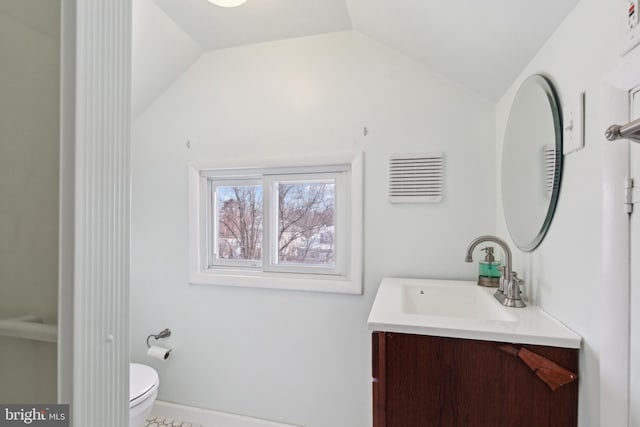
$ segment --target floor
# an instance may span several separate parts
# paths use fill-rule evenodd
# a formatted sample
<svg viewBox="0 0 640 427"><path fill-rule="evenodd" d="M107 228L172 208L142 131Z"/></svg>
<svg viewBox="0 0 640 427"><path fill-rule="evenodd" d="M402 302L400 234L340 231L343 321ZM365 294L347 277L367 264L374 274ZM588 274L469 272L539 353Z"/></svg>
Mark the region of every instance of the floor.
<svg viewBox="0 0 640 427"><path fill-rule="evenodd" d="M146 427L202 427L202 426L186 422L173 420L160 417L155 417L147 420Z"/></svg>

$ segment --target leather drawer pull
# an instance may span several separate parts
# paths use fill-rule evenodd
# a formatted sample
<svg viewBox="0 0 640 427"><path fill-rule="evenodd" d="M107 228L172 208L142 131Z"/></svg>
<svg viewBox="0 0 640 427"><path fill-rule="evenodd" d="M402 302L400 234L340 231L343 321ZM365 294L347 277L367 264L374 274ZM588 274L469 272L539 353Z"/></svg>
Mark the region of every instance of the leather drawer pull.
<svg viewBox="0 0 640 427"><path fill-rule="evenodd" d="M544 382L554 391L563 386L572 382L578 378L577 374L562 367L550 360L525 348L518 347L513 345L497 345L500 350L520 359Z"/></svg>

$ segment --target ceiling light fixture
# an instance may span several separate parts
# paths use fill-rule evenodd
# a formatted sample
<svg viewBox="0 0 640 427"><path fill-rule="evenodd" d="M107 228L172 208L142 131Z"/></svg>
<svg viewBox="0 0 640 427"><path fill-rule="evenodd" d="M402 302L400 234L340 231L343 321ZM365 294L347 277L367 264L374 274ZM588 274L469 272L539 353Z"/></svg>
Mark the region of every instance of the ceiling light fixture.
<svg viewBox="0 0 640 427"><path fill-rule="evenodd" d="M230 8L239 6L246 2L246 0L207 0L211 3L218 6Z"/></svg>

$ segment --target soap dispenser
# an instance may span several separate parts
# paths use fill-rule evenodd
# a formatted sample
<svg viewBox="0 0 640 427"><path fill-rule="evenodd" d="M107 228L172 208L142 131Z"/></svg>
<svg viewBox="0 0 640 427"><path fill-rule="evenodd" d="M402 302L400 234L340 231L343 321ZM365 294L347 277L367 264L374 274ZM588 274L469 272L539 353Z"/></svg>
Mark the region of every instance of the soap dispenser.
<svg viewBox="0 0 640 427"><path fill-rule="evenodd" d="M484 261L479 262L479 272L478 285L488 287L498 287L502 273L499 268L501 267L500 261L496 261L494 254L494 247L486 247L482 249L486 254Z"/></svg>

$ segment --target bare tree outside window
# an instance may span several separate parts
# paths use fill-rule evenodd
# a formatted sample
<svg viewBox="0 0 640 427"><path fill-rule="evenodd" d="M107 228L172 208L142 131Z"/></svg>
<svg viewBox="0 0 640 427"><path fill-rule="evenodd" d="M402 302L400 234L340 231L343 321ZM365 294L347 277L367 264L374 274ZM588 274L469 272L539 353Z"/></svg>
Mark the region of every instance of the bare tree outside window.
<svg viewBox="0 0 640 427"><path fill-rule="evenodd" d="M262 187L258 185L249 185L245 186L220 186L216 188L218 208L218 250L217 259L252 260L260 260L262 256L263 203L262 198Z"/></svg>
<svg viewBox="0 0 640 427"><path fill-rule="evenodd" d="M327 267L335 267L335 180L330 179L319 181L276 182L273 188L278 203L274 206L274 231L278 234L272 237L277 243L277 264L320 265ZM217 260L261 261L263 253L262 241L263 227L263 187L259 185L217 185L216 189L217 199Z"/></svg>
<svg viewBox="0 0 640 427"><path fill-rule="evenodd" d="M327 266L335 266L334 248L335 226L334 218L335 208L335 181L315 182L277 183L278 201L278 263L301 264L319 264Z"/></svg>

